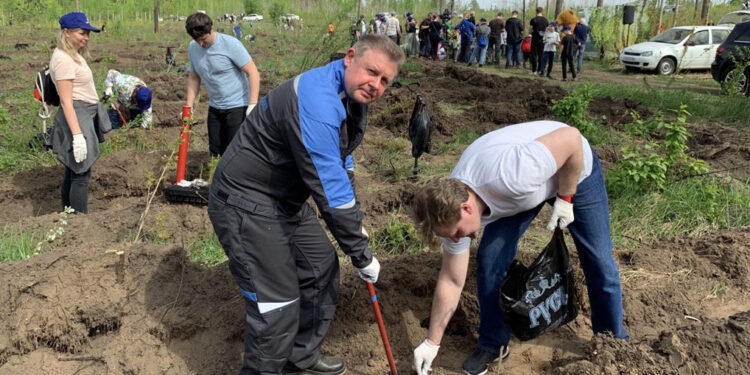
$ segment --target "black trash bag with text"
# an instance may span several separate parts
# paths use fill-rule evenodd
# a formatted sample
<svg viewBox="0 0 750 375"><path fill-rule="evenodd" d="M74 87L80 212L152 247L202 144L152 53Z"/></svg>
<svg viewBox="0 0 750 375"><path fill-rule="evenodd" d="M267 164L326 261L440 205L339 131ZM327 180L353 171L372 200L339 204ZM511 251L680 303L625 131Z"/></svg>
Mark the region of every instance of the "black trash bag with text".
<svg viewBox="0 0 750 375"><path fill-rule="evenodd" d="M575 319L577 315L577 306L575 286L569 254L564 239L563 230L556 228L552 239L541 253L528 268L515 259L511 264L500 292L500 305L504 313L505 322L510 327L513 334L523 341L537 337Z"/></svg>
<svg viewBox="0 0 750 375"><path fill-rule="evenodd" d="M420 157L424 152L429 153L431 148L431 143L430 141L433 123L428 114L426 104L421 95L417 95L412 114L409 122L409 126L408 130L410 139L412 144L412 156L416 158Z"/></svg>

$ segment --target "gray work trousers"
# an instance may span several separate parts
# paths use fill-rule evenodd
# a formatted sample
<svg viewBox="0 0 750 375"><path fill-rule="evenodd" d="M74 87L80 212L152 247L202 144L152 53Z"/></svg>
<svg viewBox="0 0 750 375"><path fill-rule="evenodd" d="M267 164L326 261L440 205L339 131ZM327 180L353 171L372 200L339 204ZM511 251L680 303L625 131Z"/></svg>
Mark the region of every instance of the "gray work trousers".
<svg viewBox="0 0 750 375"><path fill-rule="evenodd" d="M245 302L246 316L243 365L240 374L279 374L287 363L300 368L308 368L321 358L319 349L333 319L338 301L339 264L336 252L321 226L313 209L306 202L295 215L286 215L267 203L269 199L257 200L267 202L262 204L248 198L248 193L225 192L217 188L211 190L208 213L216 233L228 257L229 268L239 286Z"/></svg>

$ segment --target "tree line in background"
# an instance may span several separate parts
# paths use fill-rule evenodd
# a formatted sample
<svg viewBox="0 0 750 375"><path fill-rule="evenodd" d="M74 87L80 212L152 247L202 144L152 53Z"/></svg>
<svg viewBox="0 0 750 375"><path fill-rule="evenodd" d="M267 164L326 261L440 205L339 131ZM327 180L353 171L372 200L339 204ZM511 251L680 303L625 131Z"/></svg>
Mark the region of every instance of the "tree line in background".
<svg viewBox="0 0 750 375"><path fill-rule="evenodd" d="M274 21L284 14L293 13L314 21L339 24L347 22L358 14L363 14L368 18L374 13L393 12L400 14L412 11L418 20L429 12L441 11L446 8L459 12L473 10L480 17L492 18L496 12L503 11L509 15L512 10L519 10L526 24L535 13L535 7L544 7L546 16L553 20L565 7L563 0L521 0L521 9L481 9L477 0L0 0L0 21L3 26L26 22L41 24L53 24L63 14L77 9L86 13L94 26L112 21L112 25L135 22L153 22L154 32L158 31L158 23L154 19L177 20L198 10L203 10L213 17L226 13L256 13L266 15L265 20ZM623 24L623 5L608 6L606 0L597 0L597 7L575 9L579 16L587 16L592 30L592 36L601 48L601 57L613 52L616 54L625 47L625 40L635 43L649 39L661 31L677 25L693 25L713 23L730 11L738 9L743 0L731 0L727 3L713 5L710 0L634 0L630 5L636 6L635 21L632 27L625 28Z"/></svg>

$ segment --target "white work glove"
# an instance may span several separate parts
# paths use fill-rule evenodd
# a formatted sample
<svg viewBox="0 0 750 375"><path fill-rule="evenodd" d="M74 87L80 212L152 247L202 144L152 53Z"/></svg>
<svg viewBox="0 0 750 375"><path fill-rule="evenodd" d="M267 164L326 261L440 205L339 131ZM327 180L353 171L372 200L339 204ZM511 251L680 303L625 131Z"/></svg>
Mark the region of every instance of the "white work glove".
<svg viewBox="0 0 750 375"><path fill-rule="evenodd" d="M426 340L418 346L414 351L414 362L413 366L418 375L427 375L432 370L431 365L432 362L436 356L440 347L439 345L433 345L431 344Z"/></svg>
<svg viewBox="0 0 750 375"><path fill-rule="evenodd" d="M553 208L552 215L546 229L550 230L554 230L559 220L559 226L562 230L574 221L573 204L566 201L557 196Z"/></svg>
<svg viewBox="0 0 750 375"><path fill-rule="evenodd" d="M81 163L86 160L87 154L87 148L86 141L83 134L79 134L73 135L73 151L74 159L76 163Z"/></svg>
<svg viewBox="0 0 750 375"><path fill-rule="evenodd" d="M113 92L111 87L105 89L104 94L105 96L110 97L113 95Z"/></svg>
<svg viewBox="0 0 750 375"><path fill-rule="evenodd" d="M246 114L245 112L246 117L248 116L256 105L254 102L253 104L249 104L246 110Z"/></svg>
<svg viewBox="0 0 750 375"><path fill-rule="evenodd" d="M363 268L358 269L359 276L364 280L371 283L376 283L380 269L380 265L377 259L374 256L371 263L367 266Z"/></svg>

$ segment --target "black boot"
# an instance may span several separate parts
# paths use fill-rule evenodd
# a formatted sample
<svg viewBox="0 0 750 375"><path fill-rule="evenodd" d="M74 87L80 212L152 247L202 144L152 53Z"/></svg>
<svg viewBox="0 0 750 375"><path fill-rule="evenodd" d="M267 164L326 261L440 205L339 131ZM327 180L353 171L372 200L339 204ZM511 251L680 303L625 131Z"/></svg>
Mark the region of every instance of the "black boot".
<svg viewBox="0 0 750 375"><path fill-rule="evenodd" d="M285 367L284 374L295 375L340 375L346 372L346 367L344 362L341 358L322 356L319 360L309 367L305 369L300 369L293 365L289 364Z"/></svg>

